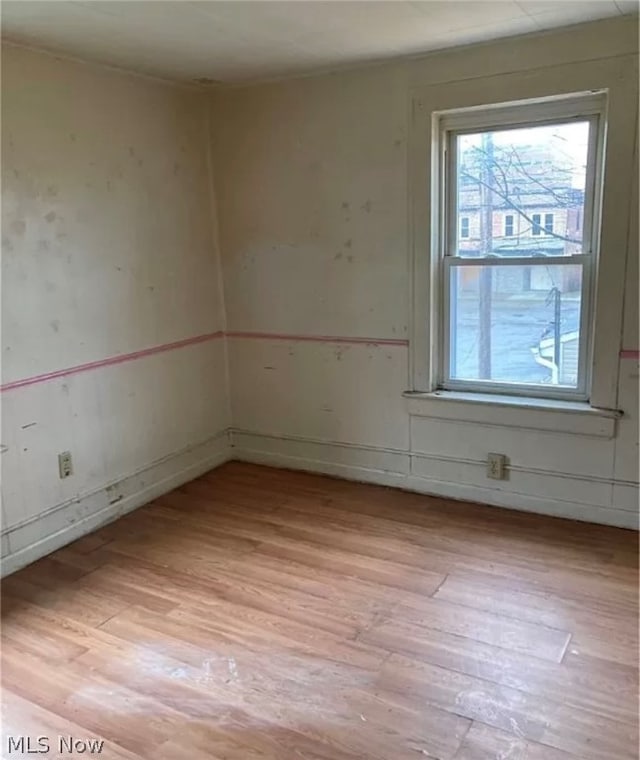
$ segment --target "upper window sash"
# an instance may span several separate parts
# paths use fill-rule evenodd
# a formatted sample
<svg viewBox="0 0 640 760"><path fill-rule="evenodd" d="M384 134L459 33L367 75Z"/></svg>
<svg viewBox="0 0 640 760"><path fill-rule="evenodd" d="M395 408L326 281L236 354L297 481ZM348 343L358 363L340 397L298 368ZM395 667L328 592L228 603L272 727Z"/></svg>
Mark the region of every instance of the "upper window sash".
<svg viewBox="0 0 640 760"><path fill-rule="evenodd" d="M595 254L597 249L599 226L598 188L600 180L604 131L601 121L606 105L606 92L598 92L511 105L478 107L441 113L438 118L440 135L442 169L440 173L442 184L440 196L442 201L441 216L443 221L440 248L442 256L457 256L458 231L456 218L458 153L456 136L500 129L516 129L528 126L541 126L580 121L589 121L589 137L585 183L584 220L582 235L582 253ZM540 218L538 236L547 234L544 217Z"/></svg>

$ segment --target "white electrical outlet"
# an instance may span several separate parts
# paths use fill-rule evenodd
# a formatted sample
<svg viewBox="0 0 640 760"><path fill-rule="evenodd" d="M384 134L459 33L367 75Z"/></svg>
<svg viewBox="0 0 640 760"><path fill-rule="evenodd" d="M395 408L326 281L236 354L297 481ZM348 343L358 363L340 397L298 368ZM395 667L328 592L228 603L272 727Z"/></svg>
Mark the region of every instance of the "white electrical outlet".
<svg viewBox="0 0 640 760"><path fill-rule="evenodd" d="M72 475L73 471L72 458L71 452L67 451L67 452L58 453L59 476L62 479L66 478Z"/></svg>
<svg viewBox="0 0 640 760"><path fill-rule="evenodd" d="M492 479L503 480L506 478L506 456L501 454L493 453L489 453L487 459L487 477Z"/></svg>

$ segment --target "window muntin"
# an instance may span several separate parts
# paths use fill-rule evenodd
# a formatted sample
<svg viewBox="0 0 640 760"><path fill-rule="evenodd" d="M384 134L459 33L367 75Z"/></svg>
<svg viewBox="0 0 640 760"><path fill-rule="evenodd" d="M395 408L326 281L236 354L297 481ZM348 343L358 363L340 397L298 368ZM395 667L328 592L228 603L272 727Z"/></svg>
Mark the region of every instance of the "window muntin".
<svg viewBox="0 0 640 760"><path fill-rule="evenodd" d="M442 295L440 388L502 392L555 397L588 398L588 359L591 345L592 234L593 196L599 120L597 113L578 118L571 117L549 122L499 126L495 128L444 130L446 150L444 212L446 229L459 229L454 220L464 214L474 231L473 239L450 236L445 244Z"/></svg>

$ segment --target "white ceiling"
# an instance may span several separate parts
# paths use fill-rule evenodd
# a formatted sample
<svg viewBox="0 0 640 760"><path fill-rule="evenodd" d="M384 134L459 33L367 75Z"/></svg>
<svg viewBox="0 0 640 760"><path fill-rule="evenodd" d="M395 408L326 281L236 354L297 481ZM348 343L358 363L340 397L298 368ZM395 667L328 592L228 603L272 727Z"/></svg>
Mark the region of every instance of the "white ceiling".
<svg viewBox="0 0 640 760"><path fill-rule="evenodd" d="M185 80L202 79L229 82L289 76L346 65L423 52L639 11L638 0L496 0L464 0L380 1L300 0L286 3L279 0L188 1L122 0L53 1L3 0L1 7L3 37L14 41L165 78Z"/></svg>

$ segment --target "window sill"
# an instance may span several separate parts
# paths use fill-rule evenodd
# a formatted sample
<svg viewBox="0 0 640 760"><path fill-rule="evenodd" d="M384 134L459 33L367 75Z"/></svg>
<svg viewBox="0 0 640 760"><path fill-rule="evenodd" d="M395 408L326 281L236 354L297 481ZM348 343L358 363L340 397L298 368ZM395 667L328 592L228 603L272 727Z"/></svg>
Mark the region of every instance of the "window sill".
<svg viewBox="0 0 640 760"><path fill-rule="evenodd" d="M514 427L533 430L607 438L614 438L617 421L622 413L618 411L591 407L587 402L578 402L487 394L448 391L420 392L407 391L403 395L406 400L407 411L412 416L426 417L501 427Z"/></svg>

